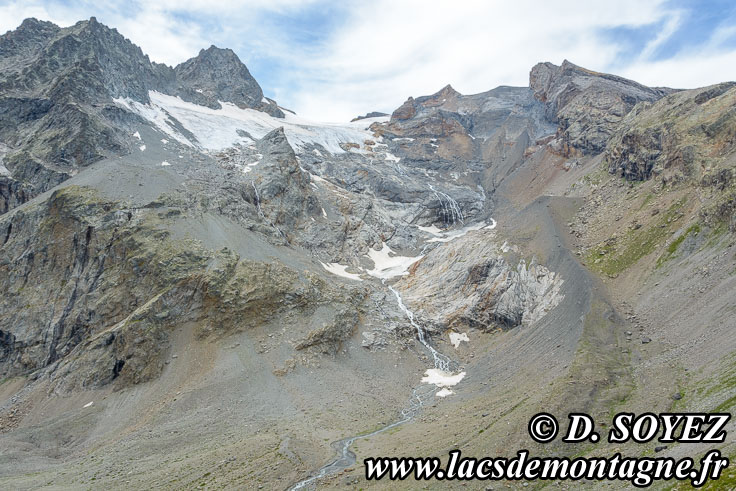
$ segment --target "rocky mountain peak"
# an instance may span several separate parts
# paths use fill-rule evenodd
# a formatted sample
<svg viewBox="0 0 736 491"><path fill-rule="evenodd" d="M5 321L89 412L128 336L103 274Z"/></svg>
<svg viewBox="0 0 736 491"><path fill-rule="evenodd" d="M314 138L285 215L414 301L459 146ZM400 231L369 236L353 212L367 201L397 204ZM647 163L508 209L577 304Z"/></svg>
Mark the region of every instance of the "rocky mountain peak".
<svg viewBox="0 0 736 491"><path fill-rule="evenodd" d="M50 22L41 21L34 18L28 18L15 30L6 33L0 36L0 67L3 71L12 70L20 63L34 56L50 38L57 34L60 28L54 24Z"/></svg>
<svg viewBox="0 0 736 491"><path fill-rule="evenodd" d="M180 96L186 100L218 110L221 106L219 101L231 102L242 108L261 109L265 104L262 89L246 67L231 49L222 49L213 45L206 49L202 49L197 56L181 64L174 68L178 84L177 91Z"/></svg>
<svg viewBox="0 0 736 491"><path fill-rule="evenodd" d="M560 66L547 62L536 64L530 72L529 85L535 97L546 105L546 116L551 121L559 123L558 136L566 154L601 152L605 147L605 142L617 124L638 102L644 101L653 102L671 92L672 89L651 88L622 77L588 70L565 59Z"/></svg>

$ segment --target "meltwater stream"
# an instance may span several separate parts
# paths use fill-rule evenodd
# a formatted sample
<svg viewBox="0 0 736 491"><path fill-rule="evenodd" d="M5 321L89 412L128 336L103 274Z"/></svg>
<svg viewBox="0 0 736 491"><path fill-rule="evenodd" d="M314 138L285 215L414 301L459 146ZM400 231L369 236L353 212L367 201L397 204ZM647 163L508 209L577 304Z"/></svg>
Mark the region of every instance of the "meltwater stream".
<svg viewBox="0 0 736 491"><path fill-rule="evenodd" d="M414 389L406 407L402 409L398 420L369 433L352 436L332 443L332 447L336 450L337 458L318 470L315 475L297 483L291 489L292 491L302 489L323 478L341 471L353 465L356 461L356 455L349 449L356 440L367 438L384 432L410 421L417 415L428 399L433 398L437 387L431 384L423 384ZM448 373L452 366L457 364L453 360L438 352L427 340L424 329L414 320L414 315L404 304L401 296L397 290L389 285L389 290L395 295L399 307L409 319L411 325L416 329L418 338L422 345L432 354L435 368Z"/></svg>

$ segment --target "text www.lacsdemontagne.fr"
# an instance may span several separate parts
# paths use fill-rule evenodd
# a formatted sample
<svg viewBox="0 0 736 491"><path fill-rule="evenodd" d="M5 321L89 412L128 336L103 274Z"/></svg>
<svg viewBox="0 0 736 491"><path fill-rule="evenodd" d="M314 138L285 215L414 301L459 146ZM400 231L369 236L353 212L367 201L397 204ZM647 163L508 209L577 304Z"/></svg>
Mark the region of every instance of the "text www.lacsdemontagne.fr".
<svg viewBox="0 0 736 491"><path fill-rule="evenodd" d="M572 460L564 457L531 458L526 450L519 451L515 457L507 458L503 457L475 459L462 457L459 449L449 452L448 466L444 467L438 457L420 458L407 457L401 458L391 457L369 458L364 460L367 481L385 479L402 480L412 477L418 480L566 480L574 481L589 480L627 481L637 487L647 487L655 481L686 480L696 487L700 487L709 479L717 479L730 462L716 450L709 451L701 460L698 469L694 460L688 457L677 460L671 457L649 457L629 458L616 454L611 457L576 458Z"/></svg>

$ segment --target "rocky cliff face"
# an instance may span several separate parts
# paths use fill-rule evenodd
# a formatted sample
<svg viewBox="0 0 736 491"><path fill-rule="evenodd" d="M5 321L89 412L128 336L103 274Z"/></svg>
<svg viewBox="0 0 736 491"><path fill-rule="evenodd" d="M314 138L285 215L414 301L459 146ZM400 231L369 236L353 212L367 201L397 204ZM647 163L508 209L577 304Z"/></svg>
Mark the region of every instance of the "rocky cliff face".
<svg viewBox="0 0 736 491"><path fill-rule="evenodd" d="M673 91L671 89L651 88L617 76L595 72L579 67L566 60L559 67L550 63L541 63L532 68L530 75L530 87L536 98L545 104L547 118L559 125L557 136L559 149L566 155L572 155L576 152L595 154L604 150L607 140L624 116L639 102L645 101L652 102Z"/></svg>
<svg viewBox="0 0 736 491"><path fill-rule="evenodd" d="M250 108L262 110L276 117L284 117L283 113L273 101L265 99L261 88L246 67L232 50L219 48L212 46L205 50L201 50L198 56L183 63L174 68L176 83L175 94L188 101L218 110L221 106L220 101L231 102L242 108Z"/></svg>
<svg viewBox="0 0 736 491"><path fill-rule="evenodd" d="M627 115L608 143L606 154L610 173L616 173L629 180L645 180L657 175L669 181L687 178L701 179L704 174L717 173L722 166L721 162L733 151L734 95L734 83L725 83L714 86L675 93L653 104L640 105Z"/></svg>

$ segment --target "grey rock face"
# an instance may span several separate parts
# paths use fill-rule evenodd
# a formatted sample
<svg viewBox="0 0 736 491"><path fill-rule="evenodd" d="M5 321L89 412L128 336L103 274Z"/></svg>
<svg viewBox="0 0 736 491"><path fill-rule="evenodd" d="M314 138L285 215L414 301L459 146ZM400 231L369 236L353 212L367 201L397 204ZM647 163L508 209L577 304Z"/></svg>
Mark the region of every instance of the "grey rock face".
<svg viewBox="0 0 736 491"><path fill-rule="evenodd" d="M284 117L283 113L272 101L264 100L262 89L233 51L229 49L222 49L212 46L210 48L201 50L197 57L191 59L174 68L177 86L176 93L184 100L216 109L221 107L220 101L231 102L242 108L249 108L262 110L276 117Z"/></svg>
<svg viewBox="0 0 736 491"><path fill-rule="evenodd" d="M560 140L562 152L567 155L580 151L584 153L598 153L604 149L606 141L621 120L639 101L655 101L672 91L672 89L647 87L621 77L596 72L579 67L565 60L560 67L550 63L539 63L530 71L530 87L537 99L545 103L547 118L559 125L557 136Z"/></svg>
<svg viewBox="0 0 736 491"><path fill-rule="evenodd" d="M320 214L320 206L309 185L309 175L301 171L294 149L290 146L282 127L272 131L257 143L257 148L263 157L263 164L255 171L252 182L256 196L257 204L266 218L277 227L288 231L297 229L300 223L311 216L315 217Z"/></svg>
<svg viewBox="0 0 736 491"><path fill-rule="evenodd" d="M728 187L728 156L733 153L732 138L732 129L736 120L736 112L734 108L735 84L725 83L708 87L677 92L655 102L638 104L624 119L608 140L605 155L609 172L630 180L643 181L658 175L666 181L680 181L691 178L716 185L723 190Z"/></svg>
<svg viewBox="0 0 736 491"><path fill-rule="evenodd" d="M453 247L435 249L417 264L413 276L401 280L398 285L409 305L417 308L416 312L434 324L439 330L472 328L481 330L508 329L529 324L539 319L562 300L561 288L563 280L543 266L532 261L528 264L523 260L511 264L492 241L483 239L488 232L480 230L454 240ZM468 260L462 262L452 261L450 255L460 254Z"/></svg>
<svg viewBox="0 0 736 491"><path fill-rule="evenodd" d="M101 198L90 188L70 186L54 193L47 201L5 216L0 222L0 234L4 241L0 250L0 287L5 294L0 299L3 314L0 324L0 375L10 376L48 370L63 389L94 387L114 383L121 387L150 380L160 374L163 358L170 349L170 331L192 322L201 338L261 325L274 317L286 314L308 318L318 305L328 305L341 312L324 332L308 336L303 347L317 346L319 352L330 351L355 328L355 319L365 296L364 287L335 287L309 271L296 270L278 261L258 261L242 258L230 250L211 251L192 240L174 240L166 227L182 213L182 209L164 208L131 209Z"/></svg>
<svg viewBox="0 0 736 491"><path fill-rule="evenodd" d="M375 111L371 111L373 112L369 112L365 115L354 118L350 121L353 122L358 121L364 119L368 119L372 118L388 116L388 114L386 113Z"/></svg>

